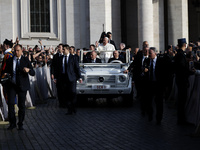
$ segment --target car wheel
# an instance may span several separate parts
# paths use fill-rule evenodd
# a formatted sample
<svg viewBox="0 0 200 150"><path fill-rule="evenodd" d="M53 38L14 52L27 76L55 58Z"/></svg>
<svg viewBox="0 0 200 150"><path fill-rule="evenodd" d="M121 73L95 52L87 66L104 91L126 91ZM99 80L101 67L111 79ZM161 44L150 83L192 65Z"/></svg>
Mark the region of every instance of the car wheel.
<svg viewBox="0 0 200 150"><path fill-rule="evenodd" d="M123 102L125 106L129 107L133 106L134 95L133 90L133 88L130 94L127 94L122 96L123 98Z"/></svg>
<svg viewBox="0 0 200 150"><path fill-rule="evenodd" d="M87 96L83 95L79 95L78 93L77 98L77 102L78 106L86 106L88 102L88 100Z"/></svg>

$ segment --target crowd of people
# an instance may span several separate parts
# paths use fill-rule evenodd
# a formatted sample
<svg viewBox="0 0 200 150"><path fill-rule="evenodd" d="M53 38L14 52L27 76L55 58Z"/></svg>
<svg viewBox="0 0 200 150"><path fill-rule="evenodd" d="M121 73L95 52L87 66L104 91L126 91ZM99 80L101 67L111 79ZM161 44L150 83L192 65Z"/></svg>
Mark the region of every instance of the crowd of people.
<svg viewBox="0 0 200 150"><path fill-rule="evenodd" d="M188 124L186 117L186 113L185 109L187 100L188 99L189 77L190 75L199 74L199 50L200 52L199 41L195 44L191 42L187 47L186 39L184 38L182 39L178 39L178 45L176 46L169 45L167 50L162 54L157 52L155 47L149 47L148 41L144 41L142 50L137 51L134 56L134 60L126 72L132 72L133 76L134 83L137 90L137 95L140 100L141 106L141 113L143 116L147 115L149 121L153 121L153 111L154 113L153 106L153 101L155 102L155 106L156 112L155 110L157 124L161 124L163 116L163 102L168 99L172 90L174 85L173 83L175 78L177 89L177 97L176 101L177 109L177 124Z"/></svg>
<svg viewBox="0 0 200 150"><path fill-rule="evenodd" d="M126 57L124 51L129 48L130 52L130 59L132 62L129 67L124 73L132 72L133 80L137 93L137 98L139 99L141 106L141 113L143 116L147 115L150 122L154 119L153 101L155 101L156 109L156 117L157 124L161 124L163 116L163 104L164 100L168 99L173 88L175 77L178 90L177 107L177 124L187 124L185 109L187 98L187 91L189 87L189 76L195 74L199 74L200 65L200 42L195 43L190 42L187 47L186 39L178 39L178 45L176 46L169 45L167 49L164 53L158 53L155 47L150 47L147 41L143 41L142 49L136 48L132 51L131 46L126 46L125 43L120 43L118 50L113 40L111 32L107 33L103 32L100 37L99 41L89 46L89 49L83 48L84 52L83 61L85 63L109 63L115 60L125 63ZM59 103L59 108L68 108L66 115L71 115L76 113L76 87L77 81L82 82L79 65L80 59L80 49L66 44L59 44L56 48L51 47L47 48L39 39L39 45L35 45L33 48L27 45L27 47L21 47L18 37L14 43L12 40L5 39L0 48L1 82L4 89L4 95L7 99L8 107L8 114L10 125L7 129L11 130L16 127L16 119L14 113L14 104L16 104L16 94L18 95L19 117L18 128L23 131L23 122L25 114L25 104L26 94L30 87L28 77L35 75L35 69L44 67L45 66L49 68L49 72L47 72L52 80L51 80L57 89L56 93ZM9 80L7 80L9 74L11 75ZM12 81L12 84L8 84L8 81Z"/></svg>

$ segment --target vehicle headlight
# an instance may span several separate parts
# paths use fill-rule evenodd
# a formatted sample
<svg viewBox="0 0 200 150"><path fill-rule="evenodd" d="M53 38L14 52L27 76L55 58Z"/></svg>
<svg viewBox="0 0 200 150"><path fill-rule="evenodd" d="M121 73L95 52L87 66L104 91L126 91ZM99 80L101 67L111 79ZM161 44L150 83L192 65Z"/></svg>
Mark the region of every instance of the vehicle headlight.
<svg viewBox="0 0 200 150"><path fill-rule="evenodd" d="M81 75L82 81L85 81L85 76Z"/></svg>
<svg viewBox="0 0 200 150"><path fill-rule="evenodd" d="M83 74L87 73L86 72L83 68L80 68L80 72Z"/></svg>
<svg viewBox="0 0 200 150"><path fill-rule="evenodd" d="M83 82L82 82L83 84L85 80L85 76L83 75L81 75L81 78ZM77 83L80 83L78 79Z"/></svg>
<svg viewBox="0 0 200 150"><path fill-rule="evenodd" d="M119 81L122 82L126 81L126 76L122 75L119 76Z"/></svg>

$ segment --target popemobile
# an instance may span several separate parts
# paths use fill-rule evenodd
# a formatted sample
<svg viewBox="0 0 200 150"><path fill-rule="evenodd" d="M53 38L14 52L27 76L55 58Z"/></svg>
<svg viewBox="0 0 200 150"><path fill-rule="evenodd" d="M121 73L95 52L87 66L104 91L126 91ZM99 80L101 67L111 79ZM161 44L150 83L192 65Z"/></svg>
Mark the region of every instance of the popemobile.
<svg viewBox="0 0 200 150"><path fill-rule="evenodd" d="M128 68L131 63L130 58L130 51L128 50L125 51L126 55L126 60L124 64L123 62L118 60L114 60L109 63L83 63L83 50L81 50L80 59L80 64L79 62L81 72L81 76L83 81L82 83L77 83L77 97L79 101L83 100L85 98L108 98L113 98L122 97L125 104L129 106L132 105L133 101L133 94L132 77L130 73L125 74L124 71ZM98 58L104 59L100 54ZM108 52L110 51L105 51Z"/></svg>

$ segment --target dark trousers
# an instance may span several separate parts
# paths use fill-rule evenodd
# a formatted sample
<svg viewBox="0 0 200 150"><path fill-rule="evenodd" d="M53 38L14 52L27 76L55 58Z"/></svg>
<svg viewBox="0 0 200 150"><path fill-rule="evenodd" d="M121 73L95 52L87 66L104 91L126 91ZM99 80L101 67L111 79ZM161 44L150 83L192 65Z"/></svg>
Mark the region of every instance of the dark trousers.
<svg viewBox="0 0 200 150"><path fill-rule="evenodd" d="M153 115L153 99L155 103L156 113L156 119L159 123L162 120L163 116L163 104L164 92L164 88L162 84L163 83L155 82L149 82L149 84L148 97L149 97L146 103L147 103L147 112L150 117L154 116Z"/></svg>
<svg viewBox="0 0 200 150"><path fill-rule="evenodd" d="M143 80L136 80L135 83L136 88L137 92L137 96L139 97L140 105L141 112L144 113L146 112L146 101L148 100L148 96L147 94L148 90L148 86L147 81Z"/></svg>
<svg viewBox="0 0 200 150"><path fill-rule="evenodd" d="M61 78L62 90L61 89L62 93L62 101L63 101L66 106L67 104L68 112L72 113L70 112L75 111L76 101L76 85L77 85L76 81L72 82L69 81L67 76L64 73Z"/></svg>
<svg viewBox="0 0 200 150"><path fill-rule="evenodd" d="M23 125L23 123L25 116L25 103L27 91L21 91L16 85L12 84L11 83L11 87L10 85L9 88L7 92L8 96L8 113L9 121L11 125L16 125L15 109L14 109L16 94L18 97L18 105L19 109L18 116L18 125L21 126Z"/></svg>
<svg viewBox="0 0 200 150"><path fill-rule="evenodd" d="M178 94L177 109L177 121L178 123L182 123L186 122L185 106L186 105L187 95L187 86L186 84L178 83L177 84L178 90Z"/></svg>
<svg viewBox="0 0 200 150"><path fill-rule="evenodd" d="M57 94L57 95L59 103L60 108L61 107L65 107L65 105L62 99L62 85L61 81L58 80L57 84L56 82Z"/></svg>

